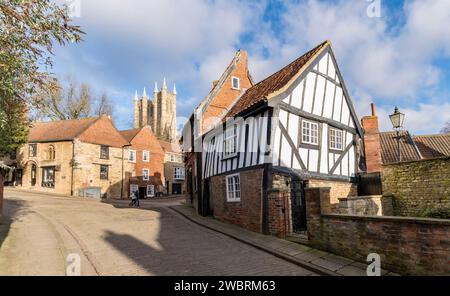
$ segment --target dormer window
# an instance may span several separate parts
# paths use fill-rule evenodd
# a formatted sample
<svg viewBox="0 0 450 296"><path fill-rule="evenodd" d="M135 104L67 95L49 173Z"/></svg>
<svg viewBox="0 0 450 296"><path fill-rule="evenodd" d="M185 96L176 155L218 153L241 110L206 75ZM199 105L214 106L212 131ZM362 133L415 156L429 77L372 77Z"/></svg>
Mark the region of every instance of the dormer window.
<svg viewBox="0 0 450 296"><path fill-rule="evenodd" d="M239 90L240 90L240 79L236 77L233 76L231 79L232 79L232 89Z"/></svg>

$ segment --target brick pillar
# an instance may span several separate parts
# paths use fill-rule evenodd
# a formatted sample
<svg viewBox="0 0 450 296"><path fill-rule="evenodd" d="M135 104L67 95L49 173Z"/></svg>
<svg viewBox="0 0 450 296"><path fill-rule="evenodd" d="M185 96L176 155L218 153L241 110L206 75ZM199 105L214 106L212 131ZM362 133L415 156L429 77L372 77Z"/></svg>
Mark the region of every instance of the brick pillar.
<svg viewBox="0 0 450 296"><path fill-rule="evenodd" d="M382 161L381 154L380 135L378 118L376 115L375 106L376 105L372 104L372 116L367 116L362 118L362 126L365 132L364 139L365 154L367 169L367 173L373 173L381 171L381 167Z"/></svg>

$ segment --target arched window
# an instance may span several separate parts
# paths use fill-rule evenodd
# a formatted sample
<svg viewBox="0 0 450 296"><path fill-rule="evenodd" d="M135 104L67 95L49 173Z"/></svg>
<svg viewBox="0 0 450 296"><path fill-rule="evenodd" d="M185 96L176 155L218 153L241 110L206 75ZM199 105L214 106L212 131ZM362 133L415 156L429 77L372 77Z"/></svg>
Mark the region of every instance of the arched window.
<svg viewBox="0 0 450 296"><path fill-rule="evenodd" d="M55 160L56 153L55 152L55 148L52 144L50 147L49 145L48 154L48 160Z"/></svg>
<svg viewBox="0 0 450 296"><path fill-rule="evenodd" d="M31 169L31 186L35 186L36 185L36 181L37 175L36 177L37 172L37 168L35 164L32 164Z"/></svg>

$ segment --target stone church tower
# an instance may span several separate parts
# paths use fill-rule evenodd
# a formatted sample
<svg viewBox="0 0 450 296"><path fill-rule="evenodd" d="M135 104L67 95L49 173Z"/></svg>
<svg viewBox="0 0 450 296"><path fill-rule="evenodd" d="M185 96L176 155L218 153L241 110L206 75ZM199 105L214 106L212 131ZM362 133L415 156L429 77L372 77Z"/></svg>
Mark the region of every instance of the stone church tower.
<svg viewBox="0 0 450 296"><path fill-rule="evenodd" d="M145 89L141 98L139 98L137 92L134 99L134 128L139 128L149 125L158 139L171 142L175 141L177 136L176 125L176 99L177 93L175 84L172 92L168 91L166 80L164 79L163 87L160 91L156 82L153 94L153 100L150 100Z"/></svg>

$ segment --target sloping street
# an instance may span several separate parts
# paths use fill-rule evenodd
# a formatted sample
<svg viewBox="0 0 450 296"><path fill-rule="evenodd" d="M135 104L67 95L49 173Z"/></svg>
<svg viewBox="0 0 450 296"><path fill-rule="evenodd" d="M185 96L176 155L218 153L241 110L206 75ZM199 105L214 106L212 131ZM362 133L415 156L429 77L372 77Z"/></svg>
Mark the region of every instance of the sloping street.
<svg viewBox="0 0 450 296"><path fill-rule="evenodd" d="M18 191L7 189L5 193L5 202L4 221L0 228L0 275L65 275L67 266L66 259L69 254L79 254L81 258L81 275L259 275L314 275L312 272L230 238L192 223L167 207L178 204L180 200L146 202L142 208L129 208L126 202L117 202L113 204L103 203L99 201L48 195Z"/></svg>

